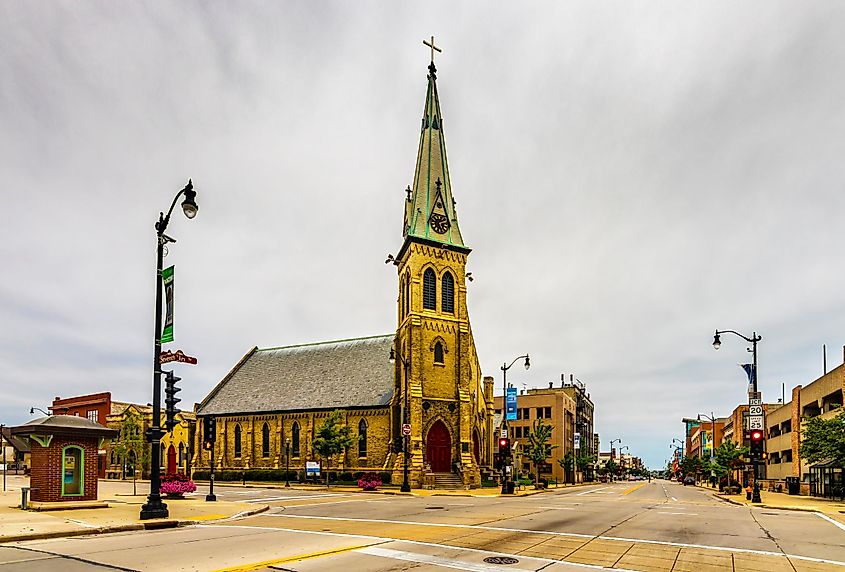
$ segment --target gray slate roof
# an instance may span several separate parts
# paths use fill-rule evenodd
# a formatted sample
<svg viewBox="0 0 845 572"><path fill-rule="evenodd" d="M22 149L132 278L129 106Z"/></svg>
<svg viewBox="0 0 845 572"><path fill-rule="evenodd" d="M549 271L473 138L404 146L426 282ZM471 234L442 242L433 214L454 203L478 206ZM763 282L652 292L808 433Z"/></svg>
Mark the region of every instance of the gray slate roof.
<svg viewBox="0 0 845 572"><path fill-rule="evenodd" d="M48 434L66 434L70 433L102 436L108 438L117 436L118 431L110 429L83 417L66 415L54 415L36 419L28 422L23 425L10 428L13 435Z"/></svg>
<svg viewBox="0 0 845 572"><path fill-rule="evenodd" d="M394 389L394 366L388 360L394 334L370 337L275 348L251 350L202 402L198 411L199 416L302 410L384 406L390 403Z"/></svg>

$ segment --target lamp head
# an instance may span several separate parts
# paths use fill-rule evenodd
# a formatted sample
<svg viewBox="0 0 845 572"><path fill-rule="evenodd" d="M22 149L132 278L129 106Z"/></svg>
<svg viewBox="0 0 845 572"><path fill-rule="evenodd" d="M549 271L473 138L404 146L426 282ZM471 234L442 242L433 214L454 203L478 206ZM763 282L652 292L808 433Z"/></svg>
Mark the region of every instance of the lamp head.
<svg viewBox="0 0 845 572"><path fill-rule="evenodd" d="M389 362L392 364L394 364L396 359L395 357L395 353L394 348L391 347L389 355Z"/></svg>
<svg viewBox="0 0 845 572"><path fill-rule="evenodd" d="M528 370L529 370L530 366L530 359L528 355L526 355L525 358L525 369Z"/></svg>
<svg viewBox="0 0 845 572"><path fill-rule="evenodd" d="M291 441L290 438L291 437L286 437L285 442L286 446L289 446Z"/></svg>
<svg viewBox="0 0 845 572"><path fill-rule="evenodd" d="M30 411L30 415L34 414L34 407L31 407Z"/></svg>
<svg viewBox="0 0 845 572"><path fill-rule="evenodd" d="M713 345L714 349L717 350L719 349L721 344L719 332L717 331L714 336Z"/></svg>
<svg viewBox="0 0 845 572"><path fill-rule="evenodd" d="M185 200L180 204L187 219L191 219L195 217L198 211L198 207L195 201L196 191L193 190L192 181L190 180L183 190L185 194Z"/></svg>

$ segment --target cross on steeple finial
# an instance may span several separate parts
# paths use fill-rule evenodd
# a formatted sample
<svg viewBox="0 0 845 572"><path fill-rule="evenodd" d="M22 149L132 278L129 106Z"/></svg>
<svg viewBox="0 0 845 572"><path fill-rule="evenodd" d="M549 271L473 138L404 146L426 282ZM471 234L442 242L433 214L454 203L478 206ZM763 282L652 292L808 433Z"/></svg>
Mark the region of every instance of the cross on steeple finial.
<svg viewBox="0 0 845 572"><path fill-rule="evenodd" d="M431 64L434 64L434 52L436 51L442 53L442 49L436 46L434 40L434 36L431 36L431 41L429 42L423 39L423 44L431 49Z"/></svg>

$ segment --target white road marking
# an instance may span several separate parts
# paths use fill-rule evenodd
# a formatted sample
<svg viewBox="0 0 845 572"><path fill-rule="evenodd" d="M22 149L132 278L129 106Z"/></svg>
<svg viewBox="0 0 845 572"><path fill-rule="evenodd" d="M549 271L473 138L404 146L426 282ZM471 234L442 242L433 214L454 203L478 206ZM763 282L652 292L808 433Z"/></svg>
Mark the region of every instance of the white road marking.
<svg viewBox="0 0 845 572"><path fill-rule="evenodd" d="M79 520L67 518L65 520L79 525L88 528L98 528L98 525L87 523Z"/></svg>
<svg viewBox="0 0 845 572"><path fill-rule="evenodd" d="M347 500L332 501L321 503L310 503L298 505L292 505L284 507L288 509L293 509L302 507L321 506L329 505L334 504L354 502L386 502L384 501L374 501L358 499L351 499Z"/></svg>
<svg viewBox="0 0 845 572"><path fill-rule="evenodd" d="M611 486L606 486L608 487L597 488L599 489L594 489L579 493L577 493L577 496L582 496L596 492L611 488Z"/></svg>
<svg viewBox="0 0 845 572"><path fill-rule="evenodd" d="M698 516L698 513L675 512L666 512L658 511L657 514L676 515L681 515Z"/></svg>
<svg viewBox="0 0 845 572"><path fill-rule="evenodd" d="M575 508L573 507L557 507L545 506L541 506L537 508L548 510L575 510Z"/></svg>
<svg viewBox="0 0 845 572"><path fill-rule="evenodd" d="M675 502L679 501L678 500L677 498L673 497L671 497L671 500Z"/></svg>
<svg viewBox="0 0 845 572"><path fill-rule="evenodd" d="M828 521L839 528L843 530L845 530L845 525L829 517L828 516L818 512L814 513L819 517L823 519Z"/></svg>
<svg viewBox="0 0 845 572"><path fill-rule="evenodd" d="M594 535L543 530L510 528L479 525L452 524L380 519L353 518L283 514L267 514L262 516L273 517L355 522L366 522L386 524L411 525L434 527L444 527L511 532L594 539L679 547L743 553L792 558L802 560L836 565L845 567L845 562L784 553L742 548L685 543L599 535Z"/></svg>
<svg viewBox="0 0 845 572"><path fill-rule="evenodd" d="M357 552L369 555L410 562L430 564L443 567L474 572L504 572L513 570L513 568L509 567L473 562L462 561L457 559L439 557L431 555L383 548L376 546L372 546L354 550ZM542 562L547 565L552 562L544 559Z"/></svg>
<svg viewBox="0 0 845 572"><path fill-rule="evenodd" d="M347 496L349 495L337 494L323 494L321 495L286 496L268 497L251 499L242 501L248 503L254 503L274 501L303 500L343 496Z"/></svg>

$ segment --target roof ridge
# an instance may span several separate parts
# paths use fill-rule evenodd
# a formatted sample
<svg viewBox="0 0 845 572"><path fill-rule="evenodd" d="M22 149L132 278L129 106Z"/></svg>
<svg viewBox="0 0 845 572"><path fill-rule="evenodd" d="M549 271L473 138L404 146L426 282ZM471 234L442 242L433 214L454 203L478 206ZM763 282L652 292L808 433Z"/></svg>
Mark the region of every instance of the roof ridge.
<svg viewBox="0 0 845 572"><path fill-rule="evenodd" d="M324 341L290 345L264 348L258 348L257 351L268 351L284 349L291 349L295 348L315 346L333 344L346 342L359 341L395 336L395 334L391 333L389 334L385 334L370 336Z"/></svg>

